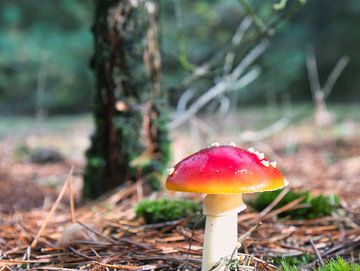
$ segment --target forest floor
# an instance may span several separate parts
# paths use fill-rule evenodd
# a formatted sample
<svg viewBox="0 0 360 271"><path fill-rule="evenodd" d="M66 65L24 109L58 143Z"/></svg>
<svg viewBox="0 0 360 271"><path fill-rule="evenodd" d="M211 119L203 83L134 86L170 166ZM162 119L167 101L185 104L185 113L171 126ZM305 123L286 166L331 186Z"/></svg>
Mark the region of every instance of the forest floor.
<svg viewBox="0 0 360 271"><path fill-rule="evenodd" d="M147 225L134 215L134 207L143 197L141 180L97 201L81 205L82 172L84 165L83 152L87 147L92 126L90 116L49 118L41 122L34 122L28 118L0 118L0 270L112 270L177 270L197 270L200 262L203 231L188 228L186 219L166 223ZM278 210L270 210L265 214L259 214L250 208L239 216L240 234L244 234L261 220L263 224L243 242L241 261L245 270L277 270L276 266L271 262L271 257L315 255L309 266L315 266L322 259L341 254L348 259L357 260L360 243L360 134L360 109L356 107L332 106L336 121L331 127L320 129L314 125L312 113L307 106L299 106L292 110L283 110L251 108L225 118L217 115L193 120L172 133L174 161L213 142L224 144L233 142L246 148L252 146L264 152L270 159L278 161L278 166L290 182L291 188L297 190L310 190L313 194L338 195L341 200L341 211L331 216L319 219L295 221L288 218L278 218ZM92 238L68 249L57 248L56 244L66 226L71 224L72 218L68 202L70 195L74 195L76 203L76 221L82 223L81 230ZM38 239L36 236L64 185L71 166L74 166L73 183L73 194L66 193ZM294 202L282 210L294 208L300 202ZM167 196L166 192L151 195L156 197ZM44 156L52 161L44 161Z"/></svg>

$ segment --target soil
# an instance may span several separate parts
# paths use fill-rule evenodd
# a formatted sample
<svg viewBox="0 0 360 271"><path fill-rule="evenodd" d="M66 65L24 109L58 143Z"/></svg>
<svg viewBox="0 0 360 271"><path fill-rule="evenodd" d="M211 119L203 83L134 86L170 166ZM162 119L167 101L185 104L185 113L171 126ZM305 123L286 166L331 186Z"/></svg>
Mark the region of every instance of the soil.
<svg viewBox="0 0 360 271"><path fill-rule="evenodd" d="M72 161L66 161L42 163L33 163L26 157L18 158L16 154L16 146L12 140L8 139L0 142L0 185L1 189L0 198L0 212L7 213L14 213L20 211L30 211L37 208L45 207L53 202L66 178L71 165L76 165L79 170L75 175L81 175L81 163ZM80 187L76 186L77 190L75 194L78 196L77 201L80 201Z"/></svg>

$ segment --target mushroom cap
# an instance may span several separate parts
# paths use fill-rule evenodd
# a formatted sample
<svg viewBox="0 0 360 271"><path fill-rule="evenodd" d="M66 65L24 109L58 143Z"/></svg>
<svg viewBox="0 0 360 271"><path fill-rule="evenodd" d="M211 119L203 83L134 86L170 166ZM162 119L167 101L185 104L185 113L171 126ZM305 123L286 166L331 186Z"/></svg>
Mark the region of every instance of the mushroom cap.
<svg viewBox="0 0 360 271"><path fill-rule="evenodd" d="M287 182L283 176L273 163L271 163L263 157L264 155L253 150L249 151L233 146L214 146L199 151L187 157L178 163L169 171L169 175L166 182L166 187L168 190L209 194L232 194L249 193L275 190L286 186Z"/></svg>

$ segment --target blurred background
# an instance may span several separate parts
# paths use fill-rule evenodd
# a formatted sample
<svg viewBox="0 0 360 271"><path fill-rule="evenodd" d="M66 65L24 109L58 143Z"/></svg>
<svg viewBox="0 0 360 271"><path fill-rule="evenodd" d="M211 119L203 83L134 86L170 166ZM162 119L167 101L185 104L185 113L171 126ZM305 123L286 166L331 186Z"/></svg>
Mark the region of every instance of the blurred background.
<svg viewBox="0 0 360 271"><path fill-rule="evenodd" d="M0 110L2 115L32 115L39 106L49 115L88 113L90 109L91 93L93 93L94 81L89 64L94 45L91 30L94 6L92 1L65 0L61 1L50 0L32 3L25 0L3 1L1 3L0 46L1 50L0 67ZM258 61L262 69L262 75L247 88L241 96L239 103L243 105L263 103L271 97L278 100L286 93L295 103L312 101L305 64L307 47L312 46L315 52L319 69L320 82L324 82L338 60L345 55L350 56L350 63L337 82L336 87L328 98L329 102L354 104L360 100L357 88L360 79L357 75L360 63L358 46L360 37L357 33L357 25L359 21L360 4L354 0L347 0L340 3L322 0L308 2L289 19L283 21L274 35L266 52ZM166 88L174 88L185 76L184 62L179 65L178 53L185 51L187 57L194 65L199 64L230 42L233 34L244 14L239 1L227 0L225 1L163 1L161 15L161 41L163 50L164 76ZM269 4L254 0L256 12L266 18L269 12ZM179 94L175 90L169 92L173 107Z"/></svg>
<svg viewBox="0 0 360 271"><path fill-rule="evenodd" d="M163 88L168 99L169 123L172 146L172 161L176 161L188 153L215 141L226 143L232 141L245 146L257 143L265 151L276 149L287 155L294 155L299 144L306 142L317 149L318 139L329 139L332 143L339 139L351 145L351 153L344 156L358 155L360 111L359 77L360 59L358 27L360 11L360 2L355 0L337 1L316 0L308 1L251 1L251 8L243 1L172 0L159 2L160 9L159 22ZM42 186L53 188L64 178L70 163L78 166L78 182L81 187L82 172L85 162L84 152L90 146L89 136L94 128L90 113L95 107L96 78L91 68L94 46L92 30L95 8L93 1L68 0L56 1L1 0L0 5L0 126L2 181L11 180L29 179ZM224 91L212 97L200 106L197 99L230 76L237 63L244 63L239 69L250 70L232 91ZM337 143L325 156L325 164L339 161ZM194 105L199 107L187 118L181 120L182 114ZM64 163L53 164L48 161L68 161ZM38 161L46 163L45 167L37 166Z"/></svg>

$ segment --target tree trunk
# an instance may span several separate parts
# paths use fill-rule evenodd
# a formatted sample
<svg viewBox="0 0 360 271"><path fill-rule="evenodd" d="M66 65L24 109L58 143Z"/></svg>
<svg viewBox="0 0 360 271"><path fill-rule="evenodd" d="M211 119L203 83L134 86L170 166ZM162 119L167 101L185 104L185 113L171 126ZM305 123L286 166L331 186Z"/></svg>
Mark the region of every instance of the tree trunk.
<svg viewBox="0 0 360 271"><path fill-rule="evenodd" d="M166 166L169 156L169 144L166 126L166 116L163 112L166 102L161 90L161 63L158 42L158 38L156 5L151 1L109 0L97 0L93 30L95 41L95 53L92 63L97 81L94 103L95 132L92 136L92 143L86 154L87 158L87 164L84 177L84 197L94 198L128 181L133 181L139 178L150 181L154 184L158 184L158 178Z"/></svg>

